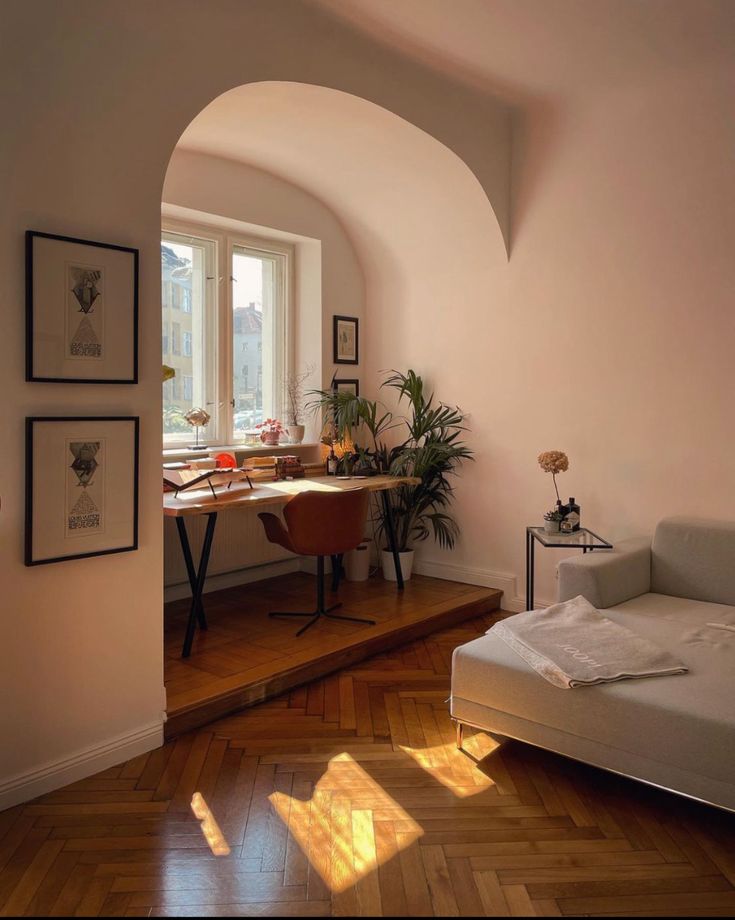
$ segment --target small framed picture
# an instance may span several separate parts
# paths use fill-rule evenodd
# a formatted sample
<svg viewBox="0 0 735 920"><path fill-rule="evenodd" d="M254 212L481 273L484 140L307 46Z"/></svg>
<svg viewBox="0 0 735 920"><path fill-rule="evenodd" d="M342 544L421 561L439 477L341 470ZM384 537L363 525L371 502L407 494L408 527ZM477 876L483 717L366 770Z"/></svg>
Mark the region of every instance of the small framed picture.
<svg viewBox="0 0 735 920"><path fill-rule="evenodd" d="M33 231L26 231L26 380L43 382L134 384L138 382L138 276L139 254L137 249Z"/></svg>
<svg viewBox="0 0 735 920"><path fill-rule="evenodd" d="M117 417L35 417L26 419L26 511L25 564L30 566L86 557L136 550L138 543L138 499L139 417Z"/></svg>
<svg viewBox="0 0 735 920"><path fill-rule="evenodd" d="M332 381L332 388L336 393L343 392L351 393L355 396L359 396L359 379L340 379L334 378Z"/></svg>
<svg viewBox="0 0 735 920"><path fill-rule="evenodd" d="M335 364L345 364L354 365L359 363L359 340L358 329L359 323L358 318L336 315L333 318L333 359Z"/></svg>

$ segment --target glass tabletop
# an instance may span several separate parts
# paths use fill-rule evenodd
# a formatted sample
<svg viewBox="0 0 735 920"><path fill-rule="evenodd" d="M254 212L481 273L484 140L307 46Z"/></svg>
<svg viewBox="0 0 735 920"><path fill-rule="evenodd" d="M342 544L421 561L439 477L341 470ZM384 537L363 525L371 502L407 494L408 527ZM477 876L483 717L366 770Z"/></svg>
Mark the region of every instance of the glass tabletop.
<svg viewBox="0 0 735 920"><path fill-rule="evenodd" d="M570 533L547 533L542 526L529 526L526 531L543 545L548 547L561 548L571 547L593 549L611 549L613 545L585 527Z"/></svg>

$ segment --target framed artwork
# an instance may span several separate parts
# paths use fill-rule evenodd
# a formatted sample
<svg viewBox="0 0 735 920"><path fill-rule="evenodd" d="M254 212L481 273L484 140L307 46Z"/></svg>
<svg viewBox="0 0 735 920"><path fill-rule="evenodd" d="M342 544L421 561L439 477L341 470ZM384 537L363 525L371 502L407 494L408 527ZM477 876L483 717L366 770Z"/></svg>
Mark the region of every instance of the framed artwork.
<svg viewBox="0 0 735 920"><path fill-rule="evenodd" d="M347 364L354 365L359 363L359 353L358 318L336 315L333 318L333 359L335 364Z"/></svg>
<svg viewBox="0 0 735 920"><path fill-rule="evenodd" d="M26 231L26 380L42 382L134 384L138 382L138 249L32 231Z"/></svg>
<svg viewBox="0 0 735 920"><path fill-rule="evenodd" d="M359 379L341 379L333 378L332 383L332 389L336 392L347 392L351 393L355 396L359 396Z"/></svg>
<svg viewBox="0 0 735 920"><path fill-rule="evenodd" d="M138 542L139 417L32 417L26 419L26 509L25 564L31 566L87 557L136 550Z"/></svg>

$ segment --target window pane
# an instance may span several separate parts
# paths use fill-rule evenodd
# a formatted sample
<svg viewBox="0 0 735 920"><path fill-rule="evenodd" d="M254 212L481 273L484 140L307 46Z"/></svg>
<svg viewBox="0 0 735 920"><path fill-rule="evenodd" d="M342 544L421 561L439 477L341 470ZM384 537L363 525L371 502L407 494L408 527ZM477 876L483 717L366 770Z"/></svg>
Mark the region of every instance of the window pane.
<svg viewBox="0 0 735 920"><path fill-rule="evenodd" d="M234 435L240 435L277 411L273 382L275 305L279 296L277 262L274 257L236 246L233 253L233 424Z"/></svg>
<svg viewBox="0 0 735 920"><path fill-rule="evenodd" d="M213 244L205 240L197 241L166 232L162 237L161 250L162 284L162 353L163 363L174 368L176 376L163 384L163 419L164 441L171 443L191 440L194 434L184 417L186 412L195 407L204 407L212 416L212 421L200 434L200 438L210 439L216 437L216 417L212 409L214 395L207 393L207 314L212 311L207 307L207 275L214 274L206 265L212 257Z"/></svg>

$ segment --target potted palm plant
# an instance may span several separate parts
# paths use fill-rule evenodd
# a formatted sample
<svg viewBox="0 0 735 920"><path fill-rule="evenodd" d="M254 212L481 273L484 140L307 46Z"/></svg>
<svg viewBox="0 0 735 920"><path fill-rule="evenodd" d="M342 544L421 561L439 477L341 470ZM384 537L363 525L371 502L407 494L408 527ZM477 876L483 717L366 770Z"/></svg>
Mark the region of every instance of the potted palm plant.
<svg viewBox="0 0 735 920"><path fill-rule="evenodd" d="M433 536L443 548L453 548L460 529L450 510L453 493L452 477L461 463L472 458L472 451L460 437L466 429L464 414L459 408L436 401L433 393L426 394L423 379L412 370L404 372L390 371L381 385L397 392L399 407L407 407L406 415L395 414L377 402L348 392L316 391L315 405L323 411L325 420L335 428L338 439L355 445L348 460L353 470L363 473L373 472L415 477L421 482L404 486L390 492L396 540L404 579L410 576L415 545ZM381 505L376 534L381 544L384 577L395 580L393 557L384 545L386 530L385 512Z"/></svg>

